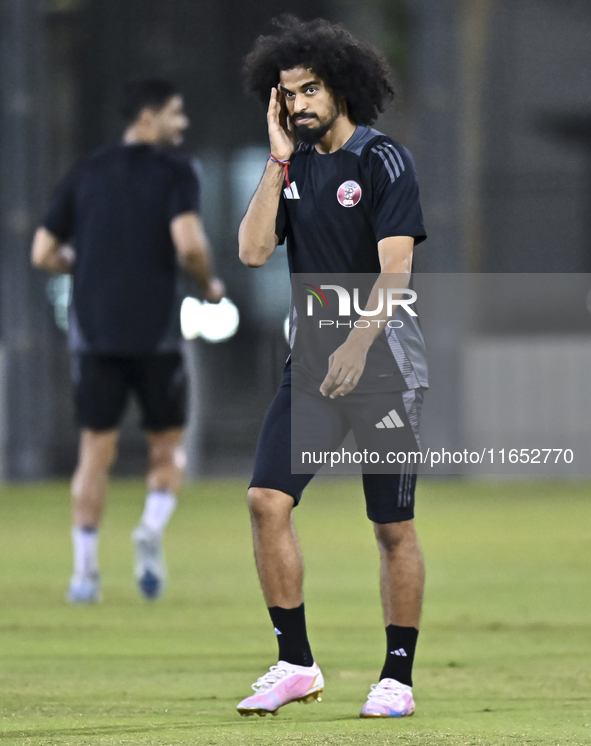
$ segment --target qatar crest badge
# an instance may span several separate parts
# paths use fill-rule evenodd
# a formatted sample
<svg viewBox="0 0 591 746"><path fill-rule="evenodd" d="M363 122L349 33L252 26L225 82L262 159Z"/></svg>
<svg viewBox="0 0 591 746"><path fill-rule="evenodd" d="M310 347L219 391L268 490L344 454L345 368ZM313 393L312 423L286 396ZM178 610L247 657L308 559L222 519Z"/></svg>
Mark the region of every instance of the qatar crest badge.
<svg viewBox="0 0 591 746"><path fill-rule="evenodd" d="M348 208L353 207L359 203L362 195L362 190L359 184L353 180L349 180L340 185L337 191L337 200L342 206Z"/></svg>

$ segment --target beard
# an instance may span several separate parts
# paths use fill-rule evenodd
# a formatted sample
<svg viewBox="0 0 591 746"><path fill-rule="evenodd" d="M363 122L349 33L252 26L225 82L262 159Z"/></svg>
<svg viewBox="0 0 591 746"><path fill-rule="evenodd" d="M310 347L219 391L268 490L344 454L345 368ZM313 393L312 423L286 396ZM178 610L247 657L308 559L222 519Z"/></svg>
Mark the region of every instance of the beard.
<svg viewBox="0 0 591 746"><path fill-rule="evenodd" d="M314 127L310 127L306 125L298 125L296 121L294 125L296 136L299 142L309 145L316 145L322 140L332 127L338 117L338 111L335 111L333 115L329 121Z"/></svg>

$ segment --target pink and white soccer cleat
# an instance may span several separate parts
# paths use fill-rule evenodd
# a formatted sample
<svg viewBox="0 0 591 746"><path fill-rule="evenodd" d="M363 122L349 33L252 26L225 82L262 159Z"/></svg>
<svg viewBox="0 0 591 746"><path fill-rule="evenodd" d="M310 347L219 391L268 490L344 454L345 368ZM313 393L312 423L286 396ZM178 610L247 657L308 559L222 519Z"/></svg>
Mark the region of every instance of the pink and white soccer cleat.
<svg viewBox="0 0 591 746"><path fill-rule="evenodd" d="M294 665L280 660L277 665L270 668L269 672L258 679L252 686L255 694L245 699L236 706L241 716L248 716L256 714L263 716L269 713L276 715L279 708L292 702L300 702L309 703L315 700L320 701L324 685L322 673L316 663L309 667Z"/></svg>
<svg viewBox="0 0 591 746"><path fill-rule="evenodd" d="M372 685L368 698L360 713L361 718L393 717L398 718L412 715L415 709L412 691L411 687L390 678L384 678L377 684Z"/></svg>

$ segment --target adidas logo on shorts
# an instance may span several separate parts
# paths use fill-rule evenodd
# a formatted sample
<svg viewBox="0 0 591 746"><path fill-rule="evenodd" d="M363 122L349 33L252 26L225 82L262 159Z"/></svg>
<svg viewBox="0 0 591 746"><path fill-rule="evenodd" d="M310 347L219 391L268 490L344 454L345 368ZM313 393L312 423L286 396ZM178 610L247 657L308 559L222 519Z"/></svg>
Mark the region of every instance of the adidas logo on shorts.
<svg viewBox="0 0 591 746"><path fill-rule="evenodd" d="M394 408L379 422L375 426L376 428L381 429L387 428L389 429L397 427L404 427L404 423Z"/></svg>

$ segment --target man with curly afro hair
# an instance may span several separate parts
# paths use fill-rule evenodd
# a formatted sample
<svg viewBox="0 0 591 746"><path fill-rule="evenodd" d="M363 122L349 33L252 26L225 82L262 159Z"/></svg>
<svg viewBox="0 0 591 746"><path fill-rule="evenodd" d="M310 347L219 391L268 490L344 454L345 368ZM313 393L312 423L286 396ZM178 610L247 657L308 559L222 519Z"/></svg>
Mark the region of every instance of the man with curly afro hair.
<svg viewBox="0 0 591 746"><path fill-rule="evenodd" d="M419 450L418 427L424 390L428 386L424 341L413 310L404 296L417 297L408 289L414 246L426 238L413 159L404 147L370 126L394 95L386 61L376 50L357 41L344 27L319 19L305 23L289 15L275 21L279 33L258 38L244 68L248 89L268 104L269 160L239 230L240 261L251 267L261 267L285 239L292 278L291 354L279 389L262 426L248 496L257 569L279 647L279 663L252 685L255 693L238 704L240 715L266 715L291 702L319 700L325 684L307 638L302 588L304 564L290 514L315 473L297 473L293 454L301 454L301 465L311 442L323 444L319 452L334 452L352 429L360 452L405 453ZM415 469L405 465L396 472L363 464L363 484L368 518L373 522L381 559L381 590L387 641L386 664L360 712L360 717L401 717L413 714L412 672L422 601L425 568L414 526ZM354 275L354 306L360 317L353 323L324 316L315 330L309 316L348 307L342 278ZM301 274L329 278L310 282L302 289ZM372 278L365 290L358 289L364 278ZM316 472L321 464L305 467Z"/></svg>

